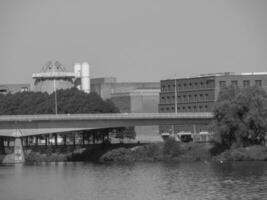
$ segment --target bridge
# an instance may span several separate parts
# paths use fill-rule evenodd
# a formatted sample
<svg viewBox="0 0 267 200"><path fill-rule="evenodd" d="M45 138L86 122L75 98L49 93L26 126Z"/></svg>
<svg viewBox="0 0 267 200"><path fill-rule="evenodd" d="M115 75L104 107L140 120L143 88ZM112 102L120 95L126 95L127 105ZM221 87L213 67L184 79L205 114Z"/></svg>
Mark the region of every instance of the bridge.
<svg viewBox="0 0 267 200"><path fill-rule="evenodd" d="M92 129L98 129L122 127L137 126L164 125L180 125L191 124L189 125L200 124L206 125L214 118L213 113L119 113L115 114L69 114L47 115L16 115L0 116L0 151L5 154L5 139L9 148L10 137L14 137L14 144L13 163L20 163L25 161L23 147L29 145L29 136L35 136L35 145L38 146L38 135L45 135L45 145L47 148L48 142L48 133L54 133L54 142L57 147L57 133L64 132L68 132L63 136L64 144L66 146L67 134L76 131ZM93 145L95 143L95 134L92 134ZM75 147L75 133L72 141ZM83 133L83 143L84 145L85 137ZM103 134L103 142L105 136Z"/></svg>
<svg viewBox="0 0 267 200"><path fill-rule="evenodd" d="M0 116L0 136L17 137L29 136L59 132L73 131L80 130L97 129L117 127L142 126L159 125L169 125L176 124L174 125L195 124L208 124L214 117L213 113L208 112L204 113L204 112L199 113L193 112L195 113L128 113L106 114L75 114L41 115L4 115ZM16 130L19 130L20 134L18 134Z"/></svg>

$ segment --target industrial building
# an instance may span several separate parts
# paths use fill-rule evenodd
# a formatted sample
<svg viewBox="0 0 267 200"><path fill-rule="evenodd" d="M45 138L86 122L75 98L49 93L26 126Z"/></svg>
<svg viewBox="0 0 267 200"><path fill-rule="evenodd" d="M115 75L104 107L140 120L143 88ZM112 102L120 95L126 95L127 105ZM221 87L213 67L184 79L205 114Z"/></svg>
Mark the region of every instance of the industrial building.
<svg viewBox="0 0 267 200"><path fill-rule="evenodd" d="M112 97L113 94L122 93L127 93L138 89L139 90L148 90L159 89L160 87L160 83L158 82L117 82L116 78L114 77L105 77L103 78L95 78L91 79L91 91L95 92L104 99L108 99Z"/></svg>
<svg viewBox="0 0 267 200"><path fill-rule="evenodd" d="M0 84L0 94L5 94L10 93L12 94L17 92L21 92L30 91L30 84Z"/></svg>
<svg viewBox="0 0 267 200"><path fill-rule="evenodd" d="M166 112L212 112L214 104L218 97L219 92L222 87L229 86L244 87L257 86L261 87L267 92L267 72L242 73L238 74L232 73L226 72L228 73L207 74L194 77L172 79L162 80L160 83L161 90L160 95L159 112L163 113ZM198 132L205 131L209 131L207 126L193 126L181 127L175 126L175 132L183 131ZM170 126L160 126L160 132L168 132L173 128Z"/></svg>
<svg viewBox="0 0 267 200"><path fill-rule="evenodd" d="M34 73L31 77L35 80L34 83L34 91L46 92L50 94L54 92L55 90L64 89L68 89L74 87L75 83L76 80L77 86L78 88L83 90L85 92L89 93L90 91L89 65L87 62L81 64L77 63L74 66L74 72L68 72L64 66L60 63L57 61L54 62L52 61L47 62L42 68L40 73Z"/></svg>
<svg viewBox="0 0 267 200"><path fill-rule="evenodd" d="M154 88L156 89L140 89L130 90L127 92L120 92L111 94L110 100L114 103L117 108L119 108L120 112L125 113L158 113L159 95L160 89L158 88ZM162 140L159 134L159 127L157 126L137 126L136 125L135 130L137 134L137 140L144 141L158 141Z"/></svg>

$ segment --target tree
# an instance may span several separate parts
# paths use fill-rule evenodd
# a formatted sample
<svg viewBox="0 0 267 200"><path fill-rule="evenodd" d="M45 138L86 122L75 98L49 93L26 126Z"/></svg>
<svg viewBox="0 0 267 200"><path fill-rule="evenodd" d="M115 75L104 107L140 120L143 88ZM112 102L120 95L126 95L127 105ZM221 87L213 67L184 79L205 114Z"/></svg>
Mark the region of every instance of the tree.
<svg viewBox="0 0 267 200"><path fill-rule="evenodd" d="M245 88L241 89L236 87L228 87L221 90L219 94L217 102L216 101L214 110L215 118L215 129L219 137L220 143L230 148L234 143L238 146L248 146L256 144L260 144L264 141L265 133L267 130L267 94L262 88L258 87L253 87Z"/></svg>
<svg viewBox="0 0 267 200"><path fill-rule="evenodd" d="M54 93L51 94L39 92L17 92L19 93L12 94L0 95L0 115L7 115L30 114L55 114L55 103L54 99L55 95ZM58 90L57 92L58 114L91 113L115 113L119 112L119 111L110 100L104 101L100 96L95 93L90 93L88 94L75 88L70 89L62 90Z"/></svg>

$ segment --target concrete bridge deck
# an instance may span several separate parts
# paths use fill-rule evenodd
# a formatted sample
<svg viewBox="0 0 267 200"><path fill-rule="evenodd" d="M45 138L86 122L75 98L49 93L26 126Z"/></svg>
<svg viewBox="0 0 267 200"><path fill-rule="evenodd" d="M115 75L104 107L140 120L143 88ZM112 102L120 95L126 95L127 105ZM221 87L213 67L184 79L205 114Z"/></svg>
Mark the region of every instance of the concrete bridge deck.
<svg viewBox="0 0 267 200"><path fill-rule="evenodd" d="M22 136L26 136L57 132L70 131L74 130L95 129L118 127L137 126L163 125L180 124L206 124L210 122L214 117L213 113L208 112L206 113L197 113L137 113L95 114L80 114L36 115L4 115L0 116L0 136L6 136L17 137L17 134L11 134L16 130L20 130Z"/></svg>

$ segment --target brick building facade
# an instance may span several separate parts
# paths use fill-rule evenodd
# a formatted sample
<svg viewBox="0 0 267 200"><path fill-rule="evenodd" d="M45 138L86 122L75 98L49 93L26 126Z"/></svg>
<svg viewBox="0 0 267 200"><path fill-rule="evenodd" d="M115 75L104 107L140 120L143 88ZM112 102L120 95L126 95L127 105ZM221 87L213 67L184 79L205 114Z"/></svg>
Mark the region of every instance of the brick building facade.
<svg viewBox="0 0 267 200"><path fill-rule="evenodd" d="M264 73L259 73L245 73L237 74L229 73L211 74L194 77L174 79L163 80L160 82L161 90L160 95L159 112L176 112L175 108L178 112L212 112L213 110L214 104L218 97L219 92L221 88L230 85L242 88L243 87L257 86L261 87L267 92L267 73L263 72ZM195 125L190 127L175 127L175 132L180 131L188 131L192 132L209 131L207 126L197 126ZM164 127L160 127L160 132L169 132L171 126L166 126ZM176 109L175 107L175 101L176 102Z"/></svg>

